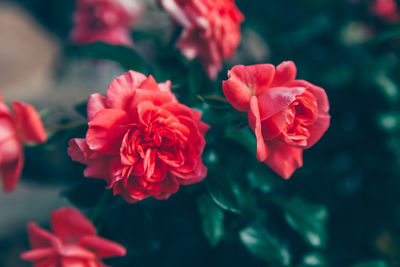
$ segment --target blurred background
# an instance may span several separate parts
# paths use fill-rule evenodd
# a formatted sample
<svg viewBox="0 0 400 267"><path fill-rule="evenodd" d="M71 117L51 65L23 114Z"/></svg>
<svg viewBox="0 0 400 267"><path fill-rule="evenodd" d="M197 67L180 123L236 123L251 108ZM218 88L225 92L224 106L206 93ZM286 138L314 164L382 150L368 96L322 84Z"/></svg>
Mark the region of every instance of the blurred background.
<svg viewBox="0 0 400 267"><path fill-rule="evenodd" d="M293 266L350 266L363 261L382 259L392 266L400 266L400 94L398 85L400 80L400 24L386 19L371 12L372 1L322 0L235 0L246 19L242 26L242 41L234 58L228 60L219 78L226 79L226 70L236 64L279 63L284 60L293 60L298 68L298 76L324 88L328 95L331 107L331 127L317 145L304 153L304 167L282 186L282 194L299 196L308 201L326 206L328 213L326 245L317 248L301 243L301 238L283 226L278 228L282 219L272 211L266 215L275 218L275 230L292 252ZM71 0L0 0L0 91L9 104L14 98L31 103L40 110L50 107L54 109L50 118L45 120L46 125L83 119L74 107L94 92L104 93L111 80L125 71L118 63L108 61L99 63L81 56L68 42L75 2ZM126 244L131 252L127 258L114 260L113 266L230 266L278 266L253 257L239 242L237 235L227 238L215 248L210 247L201 232L197 214L193 209L188 190L180 193L165 202L147 200L133 207L125 204L111 211L132 219L129 229L105 221L102 233ZM30 266L19 259L19 254L28 248L25 226L28 221L35 221L44 226L48 225L49 211L69 203L61 193L80 181L82 166L72 163L65 153L66 143L74 132L60 136L58 143L65 146L48 147L38 152L27 149L27 160L25 174L18 189L10 195L0 193L0 266L9 267ZM158 66L160 55L169 48L168 43L173 34L170 19L153 0L142 0L145 10L138 24L132 30L136 51L152 66ZM268 189L276 180L263 181L255 186ZM173 74L158 75L179 81L179 69ZM116 228L125 229L118 234L112 231Z"/></svg>

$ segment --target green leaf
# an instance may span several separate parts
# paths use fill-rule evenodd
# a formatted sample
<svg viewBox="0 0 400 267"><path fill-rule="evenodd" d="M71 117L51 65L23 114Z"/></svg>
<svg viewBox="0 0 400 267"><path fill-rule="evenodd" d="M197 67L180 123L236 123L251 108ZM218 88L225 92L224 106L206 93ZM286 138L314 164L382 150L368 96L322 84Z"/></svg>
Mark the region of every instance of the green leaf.
<svg viewBox="0 0 400 267"><path fill-rule="evenodd" d="M202 228L203 232L208 240L212 246L216 246L220 242L224 236L224 212L214 204L210 197L206 195L202 195L198 200L198 208L201 218L202 224Z"/></svg>
<svg viewBox="0 0 400 267"><path fill-rule="evenodd" d="M268 168L264 163L256 162L252 167L247 170L246 175L251 187L254 189L263 193L270 193L279 187L283 185L284 180L279 177Z"/></svg>
<svg viewBox="0 0 400 267"><path fill-rule="evenodd" d="M246 149L253 155L255 155L257 149L256 138L254 134L250 128L249 127L245 127L245 128L235 130L229 129L228 128L225 132L225 137L231 140L236 142L241 145Z"/></svg>
<svg viewBox="0 0 400 267"><path fill-rule="evenodd" d="M280 266L289 266L291 261L291 257L287 248L281 246L278 242L265 228L258 224L251 226L244 229L239 232L239 236L242 242L249 251L255 256L272 264L277 264Z"/></svg>
<svg viewBox="0 0 400 267"><path fill-rule="evenodd" d="M350 266L353 267L390 267L390 265L385 262L381 260L375 260L371 261L363 262Z"/></svg>
<svg viewBox="0 0 400 267"><path fill-rule="evenodd" d="M216 176L211 175L206 179L207 188L210 195L212 199L215 203L217 205L221 208L228 211L236 213L241 213L239 202L235 193L234 186L232 182L227 180L224 175Z"/></svg>
<svg viewBox="0 0 400 267"><path fill-rule="evenodd" d="M133 70L144 74L148 74L148 69L147 64L144 60L136 51L131 48L119 45L113 45L99 42L77 47L85 56L92 58L102 59L114 61L118 63L123 67L128 70Z"/></svg>
<svg viewBox="0 0 400 267"><path fill-rule="evenodd" d="M302 263L296 267L302 267L317 266L319 267L328 266L328 264L325 258L321 253L317 252L312 252L305 255L302 260Z"/></svg>
<svg viewBox="0 0 400 267"><path fill-rule="evenodd" d="M294 198L290 201L279 200L276 202L284 208L284 217L287 222L306 242L315 247L325 248L327 244L327 232L326 225L328 217L328 212L326 207L309 203L299 198Z"/></svg>

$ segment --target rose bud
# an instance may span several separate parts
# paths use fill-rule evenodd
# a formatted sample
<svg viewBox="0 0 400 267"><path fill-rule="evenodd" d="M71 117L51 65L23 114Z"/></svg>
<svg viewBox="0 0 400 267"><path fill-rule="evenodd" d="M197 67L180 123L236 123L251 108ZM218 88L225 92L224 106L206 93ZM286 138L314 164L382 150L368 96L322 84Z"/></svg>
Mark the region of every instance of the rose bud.
<svg viewBox="0 0 400 267"><path fill-rule="evenodd" d="M116 243L97 236L95 227L84 215L74 208L68 208L64 207L52 212L51 217L51 223L52 233L41 228L35 223L28 224L28 229L29 239L32 250L21 254L21 259L33 262L35 267L56 266L71 267L80 266L107 267L100 259L118 256L124 256L126 252L125 248Z"/></svg>
<svg viewBox="0 0 400 267"><path fill-rule="evenodd" d="M46 134L43 124L39 115L33 106L15 100L12 105L13 109L13 114L5 103L1 95L0 96L0 176L2 183L2 190L5 192L12 192L16 187L20 178L24 163L23 142L36 143L42 143L46 142Z"/></svg>
<svg viewBox="0 0 400 267"><path fill-rule="evenodd" d="M222 67L222 60L233 56L241 39L240 24L244 19L243 15L236 6L233 0L189 0L185 1L177 0L161 0L161 4L176 22L184 28L177 45L185 57L190 60L199 57L205 70L210 78L215 79Z"/></svg>
<svg viewBox="0 0 400 267"><path fill-rule="evenodd" d="M264 64L248 66L238 65L228 72L229 79L223 82L223 90L228 101L237 109L248 113L248 120L257 140L257 157L259 161L264 162L277 173L285 179L289 178L297 168L303 165L302 154L303 150L311 147L319 140L328 128L330 123L329 104L325 91L321 88L303 80L296 80L296 66L292 61L282 62L277 68L270 64Z"/></svg>
<svg viewBox="0 0 400 267"><path fill-rule="evenodd" d="M207 168L203 165L201 157L205 143L204 135L210 127L201 121L201 113L179 103L170 89L171 82L157 83L152 76L147 77L140 73L130 71L112 81L104 97L99 94L91 95L88 102L88 111L89 128L85 139L72 139L69 144L68 152L72 159L88 165L84 172L85 177L90 177L104 179L107 183L109 188L113 188L114 194L121 194L127 202L133 203L148 197L153 197L159 199L166 199L178 190L179 186L196 183L204 179L207 173Z"/></svg>

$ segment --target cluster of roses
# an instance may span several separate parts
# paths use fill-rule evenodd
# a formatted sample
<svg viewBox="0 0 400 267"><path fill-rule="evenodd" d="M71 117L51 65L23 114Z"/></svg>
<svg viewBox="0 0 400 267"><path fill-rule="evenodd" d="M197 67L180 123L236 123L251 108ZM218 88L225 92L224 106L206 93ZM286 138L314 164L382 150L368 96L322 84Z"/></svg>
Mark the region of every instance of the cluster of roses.
<svg viewBox="0 0 400 267"><path fill-rule="evenodd" d="M83 173L85 177L104 179L115 194L119 194L128 202L133 203L149 197L164 199L178 191L180 185L188 185L202 181L207 176L207 169L203 164L201 156L206 143L204 136L210 126L201 121L201 113L178 102L171 90L171 82L157 83L151 75L147 77L141 73L130 71L112 81L105 96L94 94L89 97L87 111L89 127L85 138L72 139L69 144L68 153L73 160L88 165ZM302 152L315 144L329 127L330 120L328 99L323 89L303 80L296 80L296 68L294 62L286 61L276 67L270 64L247 66L239 65L232 68L222 86L226 98L237 110L247 113L249 124L257 140L257 160L264 162L283 178L289 178L297 168L302 166ZM162 0L161 4L184 29L178 45L188 58L200 57L209 76L214 78L221 67L221 60L233 54L240 40L240 22L244 19L232 0L204 0L200 1ZM119 245L96 236L95 228L83 215L73 208L62 208L53 212L51 220L52 233L40 228L35 224L29 224L28 228L32 250L23 254L21 258L34 262L35 266L105 266L100 259L125 254L125 249ZM0 171L4 191L12 191L16 186L23 167L23 142L46 142L45 130L38 114L32 106L19 102L13 104L13 115L0 98ZM120 1L90 0L80 0L77 8L76 21L77 25L72 35L76 41L89 42L100 40L116 43L132 44L124 28L132 19Z"/></svg>

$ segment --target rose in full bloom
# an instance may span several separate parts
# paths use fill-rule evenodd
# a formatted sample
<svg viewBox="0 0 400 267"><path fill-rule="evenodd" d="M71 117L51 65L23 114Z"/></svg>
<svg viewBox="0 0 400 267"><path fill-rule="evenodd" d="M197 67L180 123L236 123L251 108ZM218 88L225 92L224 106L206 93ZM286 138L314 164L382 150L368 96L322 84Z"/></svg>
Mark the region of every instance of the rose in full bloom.
<svg viewBox="0 0 400 267"><path fill-rule="evenodd" d="M99 94L92 94L88 101L88 111L89 128L85 139L72 139L69 144L68 152L72 159L88 165L84 172L85 177L102 178L108 183L109 188L113 188L115 194L121 194L127 201L132 203L148 197L153 197L159 199L165 199L178 190L180 184L186 185L196 183L205 178L207 171L202 162L201 156L205 145L204 135L209 126L201 121L201 113L179 103L171 91L169 81L157 84L152 76L147 77L140 73L129 71L124 75L117 78L111 83L104 97Z"/></svg>
<svg viewBox="0 0 400 267"><path fill-rule="evenodd" d="M375 0L373 4L372 5L372 12L384 19L393 22L400 21L400 13L399 8L395 0Z"/></svg>
<svg viewBox="0 0 400 267"><path fill-rule="evenodd" d="M52 212L51 217L51 223L52 233L46 230L41 228L35 223L28 224L28 229L29 239L32 250L21 254L21 259L33 262L35 267L59 267L57 266L68 267L86 266L95 267L107 267L100 259L118 256L124 256L126 252L125 248L116 243L97 236L95 227L86 217L77 210L73 208L68 208L64 207Z"/></svg>
<svg viewBox="0 0 400 267"><path fill-rule="evenodd" d="M132 43L130 28L135 22L141 12L141 8L137 0L76 0L76 10L74 16L74 27L71 33L71 38L74 43L82 45L94 42L100 41L116 45L125 45L130 46Z"/></svg>
<svg viewBox="0 0 400 267"><path fill-rule="evenodd" d="M21 174L24 163L23 142L36 143L42 143L46 142L46 135L44 127L40 117L34 107L25 103L18 101L12 102L13 114L4 102L2 97L0 94L0 176L2 183L2 190L5 192L11 192L16 188Z"/></svg>
<svg viewBox="0 0 400 267"><path fill-rule="evenodd" d="M172 16L172 18L184 28L183 32L178 42L178 46L187 59L191 59L199 57L206 71L210 78L215 79L218 73L222 68L221 61L226 58L233 56L241 39L240 24L244 19L244 17L235 4L233 0L161 0L162 5L167 12Z"/></svg>
<svg viewBox="0 0 400 267"><path fill-rule="evenodd" d="M257 142L257 160L264 162L282 177L286 179L290 177L297 168L303 166L302 154L303 150L311 147L319 140L328 128L330 123L329 104L325 91L321 88L303 80L296 80L296 66L292 61L280 63L276 68L270 64L264 64L248 66L238 65L228 72L229 79L223 82L223 90L228 101L237 109L248 113L249 124L256 136Z"/></svg>

